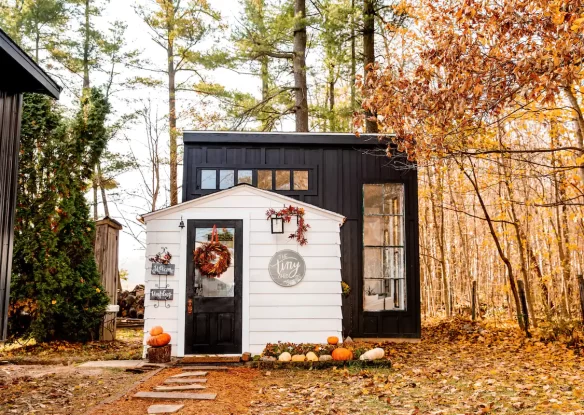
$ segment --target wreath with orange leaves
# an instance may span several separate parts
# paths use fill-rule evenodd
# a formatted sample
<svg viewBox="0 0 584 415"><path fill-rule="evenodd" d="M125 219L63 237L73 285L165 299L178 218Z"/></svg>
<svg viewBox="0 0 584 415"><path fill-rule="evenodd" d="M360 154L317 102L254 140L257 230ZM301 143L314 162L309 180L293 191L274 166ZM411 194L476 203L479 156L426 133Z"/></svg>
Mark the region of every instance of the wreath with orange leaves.
<svg viewBox="0 0 584 415"><path fill-rule="evenodd" d="M211 241L203 244L203 245L193 251L193 257L196 268L201 272L201 274L211 278L214 277L219 277L228 269L231 264L231 255L228 247L220 243L216 227L214 225L212 233Z"/></svg>

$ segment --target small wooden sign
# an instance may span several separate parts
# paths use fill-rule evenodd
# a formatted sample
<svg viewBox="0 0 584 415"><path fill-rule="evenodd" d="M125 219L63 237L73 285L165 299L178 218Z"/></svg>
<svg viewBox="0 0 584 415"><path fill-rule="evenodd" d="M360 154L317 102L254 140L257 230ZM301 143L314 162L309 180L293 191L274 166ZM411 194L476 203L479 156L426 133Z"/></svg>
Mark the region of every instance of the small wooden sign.
<svg viewBox="0 0 584 415"><path fill-rule="evenodd" d="M270 260L268 267L270 276L275 283L281 286L288 287L294 286L301 282L305 275L306 271L306 265L301 255L295 251L289 250L282 250L275 253Z"/></svg>
<svg viewBox="0 0 584 415"><path fill-rule="evenodd" d="M150 300L158 300L160 301L173 300L173 294L174 290L172 289L151 289L150 292Z"/></svg>
<svg viewBox="0 0 584 415"><path fill-rule="evenodd" d="M168 275L173 276L174 274L175 268L175 264L152 263L151 270L151 275Z"/></svg>

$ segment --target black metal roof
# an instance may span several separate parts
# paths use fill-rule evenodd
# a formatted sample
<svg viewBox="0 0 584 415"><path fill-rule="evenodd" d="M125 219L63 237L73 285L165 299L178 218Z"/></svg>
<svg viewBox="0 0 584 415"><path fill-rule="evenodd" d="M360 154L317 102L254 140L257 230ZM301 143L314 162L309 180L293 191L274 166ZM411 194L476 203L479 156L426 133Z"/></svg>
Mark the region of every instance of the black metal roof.
<svg viewBox="0 0 584 415"><path fill-rule="evenodd" d="M363 134L358 137L352 133L323 133L309 132L305 133L287 132L248 132L226 131L183 131L183 139L185 144L193 143L202 144L254 144L299 145L332 145L337 146L341 145L354 146L379 146L381 137L388 137L385 139L381 138L381 143L388 144L391 143L391 135Z"/></svg>
<svg viewBox="0 0 584 415"><path fill-rule="evenodd" d="M4 91L17 93L24 92L34 92L46 94L58 99L62 88L31 58L3 31L0 28L0 90Z"/></svg>

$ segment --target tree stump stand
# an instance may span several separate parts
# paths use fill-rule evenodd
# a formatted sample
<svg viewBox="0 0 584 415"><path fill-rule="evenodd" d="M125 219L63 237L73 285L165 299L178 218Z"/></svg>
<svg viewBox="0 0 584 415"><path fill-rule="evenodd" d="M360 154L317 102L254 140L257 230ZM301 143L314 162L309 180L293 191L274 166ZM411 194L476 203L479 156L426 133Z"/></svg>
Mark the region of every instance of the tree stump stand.
<svg viewBox="0 0 584 415"><path fill-rule="evenodd" d="M171 345L167 343L167 345L159 347L149 347L147 351L148 363L166 363L170 362L171 358Z"/></svg>

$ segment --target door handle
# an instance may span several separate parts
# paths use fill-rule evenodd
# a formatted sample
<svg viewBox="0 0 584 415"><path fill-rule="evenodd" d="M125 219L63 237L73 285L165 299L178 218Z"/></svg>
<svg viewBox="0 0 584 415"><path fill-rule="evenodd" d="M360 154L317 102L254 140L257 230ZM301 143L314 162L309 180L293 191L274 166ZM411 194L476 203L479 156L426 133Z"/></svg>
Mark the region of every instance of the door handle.
<svg viewBox="0 0 584 415"><path fill-rule="evenodd" d="M188 299L187 304L187 314L189 314L189 315L193 313L193 301L192 299Z"/></svg>

